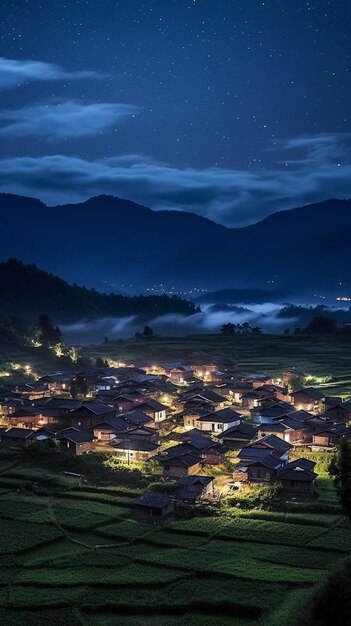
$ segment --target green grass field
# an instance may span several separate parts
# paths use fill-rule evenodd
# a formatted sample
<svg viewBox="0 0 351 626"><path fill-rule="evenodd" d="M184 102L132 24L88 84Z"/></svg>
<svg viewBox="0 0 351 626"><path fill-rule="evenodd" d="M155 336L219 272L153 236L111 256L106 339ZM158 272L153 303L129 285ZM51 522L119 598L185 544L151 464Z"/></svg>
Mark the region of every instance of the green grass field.
<svg viewBox="0 0 351 626"><path fill-rule="evenodd" d="M23 488L23 480L38 479L38 468L19 466L15 469L1 469L1 478L20 482L20 493L14 482L0 492L0 622L5 625L36 624L102 626L269 626L294 624L295 610L332 567L351 550L350 530L340 514L301 513L279 513L259 511L232 512L232 517L202 517L164 522L161 527L134 521L133 503L137 490L122 488L77 487L76 481L57 475L57 485L50 495L34 494ZM331 483L325 479L321 497L336 498Z"/></svg>
<svg viewBox="0 0 351 626"><path fill-rule="evenodd" d="M242 374L259 371L272 375L280 374L285 368L296 367L311 375L319 377L332 377L329 381L320 384L330 395L342 394L346 396L351 395L351 372L349 368L351 357L351 335L267 335L269 334L226 337L219 335L202 335L181 337L163 337L145 341L130 339L109 342L100 346L84 348L84 355L94 358L100 356L118 361L146 361L150 363L162 361L186 361L191 362L193 353L198 352L206 353L209 359L214 359L221 363L225 361L236 366Z"/></svg>

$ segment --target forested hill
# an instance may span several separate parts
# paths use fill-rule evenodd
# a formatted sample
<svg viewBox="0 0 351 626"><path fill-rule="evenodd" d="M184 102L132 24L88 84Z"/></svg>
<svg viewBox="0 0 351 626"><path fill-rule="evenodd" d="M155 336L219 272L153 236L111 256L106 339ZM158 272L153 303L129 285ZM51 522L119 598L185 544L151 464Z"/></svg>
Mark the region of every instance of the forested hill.
<svg viewBox="0 0 351 626"><path fill-rule="evenodd" d="M0 316L19 318L28 321L33 321L42 313L48 313L55 323L71 323L86 318L90 319L104 317L138 315L146 319L169 313L193 314L197 308L192 303L174 296L170 297L165 295L151 296L126 296L114 294L102 294L93 289L89 289L75 285L70 285L62 279L40 269L35 265L26 265L15 259L11 259L4 263L0 263Z"/></svg>

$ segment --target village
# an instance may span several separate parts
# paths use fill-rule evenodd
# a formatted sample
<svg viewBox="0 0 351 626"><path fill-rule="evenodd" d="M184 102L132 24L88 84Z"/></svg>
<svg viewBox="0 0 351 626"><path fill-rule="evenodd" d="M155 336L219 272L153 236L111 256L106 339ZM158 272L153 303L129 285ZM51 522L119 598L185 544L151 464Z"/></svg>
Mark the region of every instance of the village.
<svg viewBox="0 0 351 626"><path fill-rule="evenodd" d="M137 518L144 519L165 517L173 511L178 501L189 502L209 502L224 492L240 490L245 485L279 484L285 498L306 499L315 497L316 461L306 458L306 451L333 453L342 438L351 438L351 400L328 396L315 387L299 386L304 374L293 368L282 372L278 379L260 373L243 376L220 364L197 359L193 364L173 363L152 364L138 363L130 364L120 363L71 374L60 372L44 376L31 383L0 388L0 449L22 450L34 443L43 445L51 439L57 452L79 455L100 452L113 454L120 464L141 469L153 458L161 469L160 482L176 487L174 493L146 491L136 503ZM228 459L232 470L228 471Z"/></svg>

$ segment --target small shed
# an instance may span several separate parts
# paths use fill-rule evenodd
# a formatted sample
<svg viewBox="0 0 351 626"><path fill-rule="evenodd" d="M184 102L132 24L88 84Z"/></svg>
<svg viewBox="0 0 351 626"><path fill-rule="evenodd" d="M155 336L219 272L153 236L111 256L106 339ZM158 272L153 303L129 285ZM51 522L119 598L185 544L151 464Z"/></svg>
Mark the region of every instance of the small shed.
<svg viewBox="0 0 351 626"><path fill-rule="evenodd" d="M59 442L59 448L61 452L69 452L78 455L89 452L93 451L95 446L95 437L86 431L79 431L73 428L71 429L67 429L58 436Z"/></svg>
<svg viewBox="0 0 351 626"><path fill-rule="evenodd" d="M214 490L214 478L209 476L203 475L197 475L193 476L189 476L181 478L176 481L180 489L179 498L184 501L188 501L193 502L201 498L209 497L213 496Z"/></svg>
<svg viewBox="0 0 351 626"><path fill-rule="evenodd" d="M286 465L278 474L278 480L280 481L284 491L287 494L312 496L314 492L314 486L317 475L314 471L315 463L309 460L301 458Z"/></svg>
<svg viewBox="0 0 351 626"><path fill-rule="evenodd" d="M135 502L135 510L136 518L142 521L155 521L163 519L169 516L174 512L176 504L176 499L170 495L158 492L148 491L141 495Z"/></svg>

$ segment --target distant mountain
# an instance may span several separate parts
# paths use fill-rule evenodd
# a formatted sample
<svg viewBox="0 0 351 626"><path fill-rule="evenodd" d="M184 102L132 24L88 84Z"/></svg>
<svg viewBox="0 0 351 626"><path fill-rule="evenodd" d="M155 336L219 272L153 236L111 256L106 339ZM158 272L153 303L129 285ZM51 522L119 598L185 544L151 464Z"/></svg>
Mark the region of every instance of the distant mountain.
<svg viewBox="0 0 351 626"><path fill-rule="evenodd" d="M4 260L10 257L20 258L26 262L33 262L69 280L102 290L131 291L138 293L161 283L181 291L189 291L194 288L210 290L227 289L270 289L286 292L347 295L351 292L350 266L351 200L331 200L273 214L259 223L240 229L230 229L193 214L179 211L154 211L129 201L109 196L98 196L79 204L48 207L38 200L0 193L0 208L3 219L3 235L0 254Z"/></svg>
<svg viewBox="0 0 351 626"><path fill-rule="evenodd" d="M287 300L292 295L285 292L276 290L250 289L225 289L203 294L195 299L197 303L235 304L245 303L247 304L276 303L282 303Z"/></svg>
<svg viewBox="0 0 351 626"><path fill-rule="evenodd" d="M7 263L0 263L0 318L19 318L30 322L35 320L43 313L50 315L55 323L69 323L76 322L85 318L91 319L109 317L139 316L144 321L169 313L193 314L196 310L195 304L176 297L160 296L125 296L113 294L104 294L75 285L71 286L62 279L39 269L34 265L26 265L14 259L10 259Z"/></svg>

